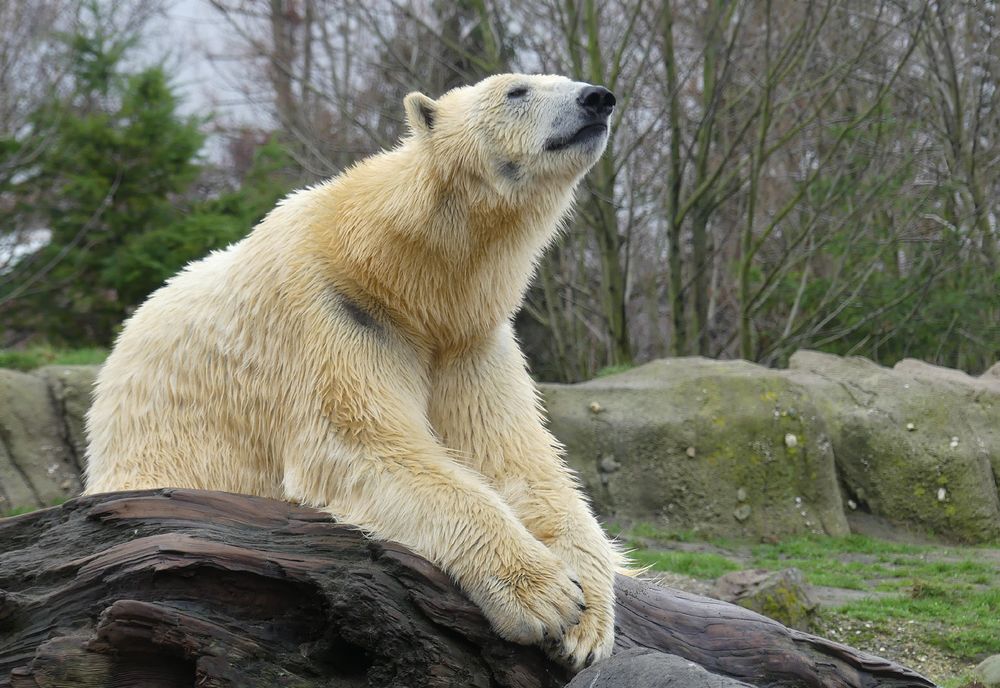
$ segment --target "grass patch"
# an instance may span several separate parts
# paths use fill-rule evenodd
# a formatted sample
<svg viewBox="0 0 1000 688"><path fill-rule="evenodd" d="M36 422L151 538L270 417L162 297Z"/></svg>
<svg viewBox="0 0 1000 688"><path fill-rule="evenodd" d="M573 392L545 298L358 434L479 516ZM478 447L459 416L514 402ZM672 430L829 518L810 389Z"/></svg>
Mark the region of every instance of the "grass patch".
<svg viewBox="0 0 1000 688"><path fill-rule="evenodd" d="M32 512L36 510L36 507L19 507L5 511L0 512L0 518L5 518L17 516Z"/></svg>
<svg viewBox="0 0 1000 688"><path fill-rule="evenodd" d="M806 576L808 582L813 585L841 588L861 591L866 590L870 587L861 576L848 570L840 570L838 571L814 572ZM768 568L765 565L760 568Z"/></svg>
<svg viewBox="0 0 1000 688"><path fill-rule="evenodd" d="M882 557L893 555L914 555L927 551L930 547L897 543L878 540L862 535L849 535L844 537L802 536L794 537L775 544L761 545L754 549L755 553L771 553L781 557L814 558L824 559L836 554L849 554L853 555L866 554Z"/></svg>
<svg viewBox="0 0 1000 688"><path fill-rule="evenodd" d="M852 589L906 594L919 599L929 599L946 593L953 594L976 587L1000 584L1000 576L995 565L957 556L952 560L929 560L928 556L941 555L941 548L887 542L857 535L838 538L822 537L797 537L778 544L754 546L751 564L760 568L777 569L793 566L802 570L811 584Z"/></svg>
<svg viewBox="0 0 1000 688"><path fill-rule="evenodd" d="M631 536L666 542L695 542L701 540L695 531L664 531L649 523L641 522L635 524L629 532Z"/></svg>
<svg viewBox="0 0 1000 688"><path fill-rule="evenodd" d="M879 561L876 557L857 560L856 555L871 555L871 542L864 542L862 547L854 547L848 542L842 542L847 538L828 538L826 543L814 538L794 538L781 543L755 546L752 550L752 563L754 567L775 570L792 567L802 570L808 582L815 585L861 590L869 589L869 580L893 577L895 569ZM839 559L838 555L853 555Z"/></svg>
<svg viewBox="0 0 1000 688"><path fill-rule="evenodd" d="M743 568L739 563L720 555L709 553L681 552L664 552L645 549L635 543L630 543L635 549L629 555L635 562L643 566L650 566L653 570L674 572L695 578L706 579L716 578L726 573Z"/></svg>
<svg viewBox="0 0 1000 688"><path fill-rule="evenodd" d="M940 683L941 688L964 688L973 684L979 680L973 672L969 672L956 676L942 680Z"/></svg>
<svg viewBox="0 0 1000 688"><path fill-rule="evenodd" d="M624 372L628 371L635 367L634 364L618 364L616 365L607 366L596 371L594 377L599 378Z"/></svg>
<svg viewBox="0 0 1000 688"><path fill-rule="evenodd" d="M100 348L60 349L43 346L37 346L24 349L6 349L0 350L0 368L6 368L24 371L30 371L46 365L91 365L103 363L108 354L108 350Z"/></svg>
<svg viewBox="0 0 1000 688"><path fill-rule="evenodd" d="M825 612L829 615L871 624L873 630L912 621L919 627L923 642L959 659L971 660L984 655L1000 653L1000 568L995 559L977 557L976 548L941 547L888 542L858 535L843 537L800 536L772 544L753 544L711 540L712 549L723 549L723 553L691 550L690 544L700 541L696 533L664 531L651 524L639 523L619 534L634 550L630 555L636 562L656 570L674 572L701 579L712 579L741 568L785 569L792 566L801 570L811 585L890 593L887 597L862 599ZM684 552L670 549L672 543L685 543Z"/></svg>
<svg viewBox="0 0 1000 688"><path fill-rule="evenodd" d="M630 537L650 540L665 544L674 543L708 543L720 548L737 548L741 544L733 540L724 538L708 537L694 530L666 530L647 522L636 522L629 528L623 528L619 526L619 535L624 538Z"/></svg>
<svg viewBox="0 0 1000 688"><path fill-rule="evenodd" d="M898 621L913 620L929 624L924 637L930 644L958 657L969 659L1000 652L1000 585L987 589L974 589L967 586L949 586L946 582L936 583L916 580L909 595L880 599L868 599L849 603L838 610L841 614L861 620L879 622L889 619Z"/></svg>
<svg viewBox="0 0 1000 688"><path fill-rule="evenodd" d="M26 506L18 507L4 511L0 511L0 518L4 518L17 516L32 512L44 508L58 506L68 501L69 497L59 497L52 500L44 507Z"/></svg>

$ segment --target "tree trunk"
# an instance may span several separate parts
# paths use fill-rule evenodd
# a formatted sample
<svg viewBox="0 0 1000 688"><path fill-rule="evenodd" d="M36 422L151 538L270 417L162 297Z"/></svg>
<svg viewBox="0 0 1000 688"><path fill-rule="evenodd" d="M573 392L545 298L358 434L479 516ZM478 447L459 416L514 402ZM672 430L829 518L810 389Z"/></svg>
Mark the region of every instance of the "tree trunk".
<svg viewBox="0 0 1000 688"><path fill-rule="evenodd" d="M351 526L335 524L322 512L278 501L214 492L169 489L81 497L56 507L0 521L0 686L15 688L125 686L230 686L235 687L327 686L535 688L563 686L571 676L536 649L499 640L481 614L436 567L395 543L370 541ZM874 687L934 685L909 670L840 645L793 630L737 606L666 589L641 580L619 578L616 650L645 646L684 657L716 673L729 675L756 686Z"/></svg>

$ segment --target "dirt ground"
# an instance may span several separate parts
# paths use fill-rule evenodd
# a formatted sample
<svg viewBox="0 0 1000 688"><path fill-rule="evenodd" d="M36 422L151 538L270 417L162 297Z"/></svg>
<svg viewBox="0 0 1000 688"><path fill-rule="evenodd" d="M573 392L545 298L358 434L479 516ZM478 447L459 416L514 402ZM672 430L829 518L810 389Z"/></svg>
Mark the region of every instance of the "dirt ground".
<svg viewBox="0 0 1000 688"><path fill-rule="evenodd" d="M836 612L836 608L847 602L880 593L828 587L812 587L813 598L824 611L817 622L816 634L891 660L909 667L938 682L945 682L951 685L970 672L975 664L949 655L923 640L929 630L927 624L913 621L904 624L864 622ZM665 586L696 594L710 596L713 585L712 580L702 580L671 572L650 572L647 576Z"/></svg>
<svg viewBox="0 0 1000 688"><path fill-rule="evenodd" d="M881 598L900 599L901 591L887 592L885 588L898 581L892 564L882 564L886 576L865 576L865 590L814 585L809 592L820 607L814 633L908 666L949 688L966 685L970 671L985 656L967 657L954 656L927 640L931 636L949 633L951 629L942 621L890 618L864 620L842 610L843 605ZM1000 573L1000 548L963 548L952 546L937 546L925 538L883 529L876 524L861 524L867 536L883 540L925 546L919 557L921 563L934 566L971 560L991 566L995 561L996 571ZM650 551L677 552L722 556L745 567L754 566L753 544L740 545L687 541L665 541L654 538L631 537L631 541ZM714 581L671 571L650 570L646 575L666 586L702 595L710 595ZM876 560L878 556L860 553L846 554L841 552L836 555L840 562L849 566L854 562L860 568ZM988 584L974 587L995 589L999 574ZM942 581L947 582L948 573L942 573Z"/></svg>

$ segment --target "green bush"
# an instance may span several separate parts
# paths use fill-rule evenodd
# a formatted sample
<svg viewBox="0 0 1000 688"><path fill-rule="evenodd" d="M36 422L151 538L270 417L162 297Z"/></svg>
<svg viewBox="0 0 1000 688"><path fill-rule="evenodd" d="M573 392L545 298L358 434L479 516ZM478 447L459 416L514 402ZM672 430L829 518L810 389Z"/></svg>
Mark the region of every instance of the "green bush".
<svg viewBox="0 0 1000 688"><path fill-rule="evenodd" d="M109 352L103 348L59 349L47 347L33 347L25 349L0 349L0 368L13 369L23 371L30 371L46 365L93 365L103 363Z"/></svg>

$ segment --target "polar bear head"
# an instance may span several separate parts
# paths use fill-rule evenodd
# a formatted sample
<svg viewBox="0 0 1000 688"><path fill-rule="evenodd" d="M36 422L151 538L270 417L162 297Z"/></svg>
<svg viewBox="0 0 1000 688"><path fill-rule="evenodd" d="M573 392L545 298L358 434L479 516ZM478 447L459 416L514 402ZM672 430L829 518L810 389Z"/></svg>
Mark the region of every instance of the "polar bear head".
<svg viewBox="0 0 1000 688"><path fill-rule="evenodd" d="M421 93L409 93L404 102L408 123L414 139L428 150L441 171L449 175L462 174L468 179L479 180L504 196L522 195L526 191L557 187L572 187L600 156L608 142L610 117L615 105L615 96L605 88L552 75L501 74L487 78L477 84L454 89L435 100Z"/></svg>

